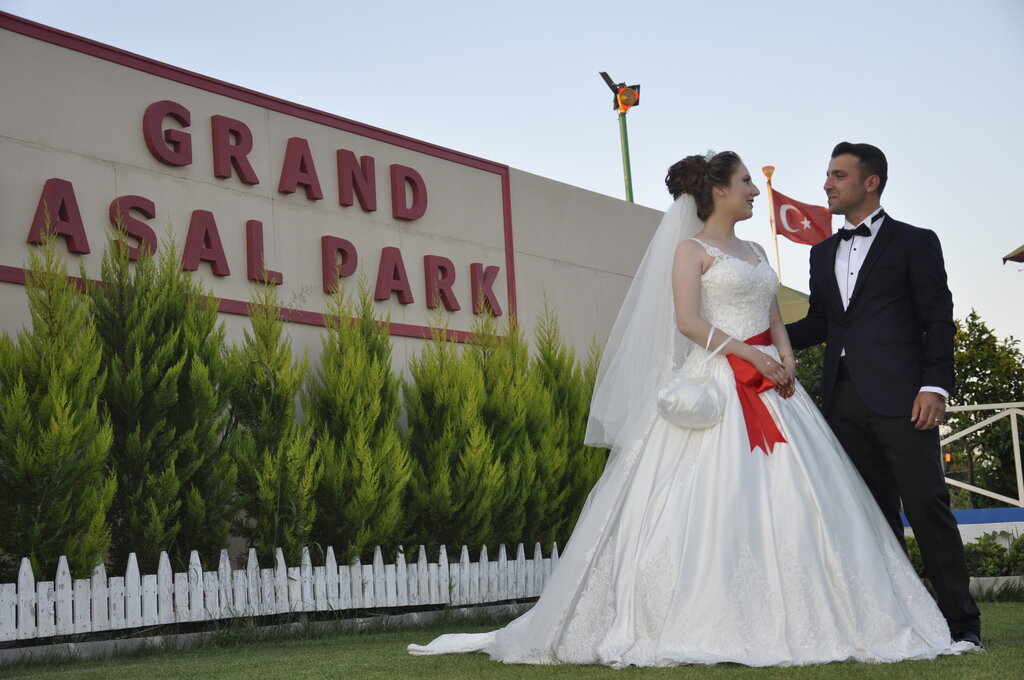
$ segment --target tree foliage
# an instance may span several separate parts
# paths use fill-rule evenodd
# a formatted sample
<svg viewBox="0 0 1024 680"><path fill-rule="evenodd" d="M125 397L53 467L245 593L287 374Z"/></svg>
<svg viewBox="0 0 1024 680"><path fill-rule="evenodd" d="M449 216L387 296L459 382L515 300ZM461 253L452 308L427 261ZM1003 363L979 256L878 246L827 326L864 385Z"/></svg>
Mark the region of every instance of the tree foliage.
<svg viewBox="0 0 1024 680"><path fill-rule="evenodd" d="M577 362L573 349L567 345L562 337L557 317L546 300L536 325L535 334L536 354L532 368L549 397L553 409L554 439L547 444L560 453L547 456L541 455L541 469L546 459L551 469L539 471L538 477L559 478L558 493L564 493L564 501L555 494L553 505L562 507L560 521L549 523L551 538L564 545L570 535L590 491L603 471L608 451L585 446L584 440L591 398L600 357L596 344L592 343L587 360L582 366Z"/></svg>
<svg viewBox="0 0 1024 680"><path fill-rule="evenodd" d="M502 539L494 533L495 510L501 506L505 476L505 467L495 450L484 420L484 410L487 399L484 375L479 362L464 355L456 343L447 341L445 328L434 328L432 339L426 342L420 353L409 360L410 380L403 384L408 423L408 440L413 462L413 471L407 507L410 520L408 536L431 549L442 543L449 545L485 545Z"/></svg>
<svg viewBox="0 0 1024 680"><path fill-rule="evenodd" d="M60 555L66 555L72 575L85 578L104 559L110 543L111 532L107 517L117 486L115 475L106 468L113 435L109 418L99 405L105 378L96 330L89 315L89 301L74 281L68 280L66 265L57 253L51 236L39 251L31 251L25 282L32 325L18 333L16 343L4 332L0 344L0 553L15 559L29 557L36 579L52 578ZM0 564L6 580L13 580L17 561Z"/></svg>
<svg viewBox="0 0 1024 680"><path fill-rule="evenodd" d="M494 502L492 533L496 539L514 544L522 540L527 523L527 508L531 497L540 486L537 478L538 452L530 426L550 428L550 423L533 423L528 419L531 408L541 396L538 385L529 371L530 364L529 349L519 329L510 318L499 330L495 317L489 313L476 316L472 337L464 352L469 360L476 362L483 378L484 392L481 415L496 458L502 464L504 480L499 496Z"/></svg>
<svg viewBox="0 0 1024 680"><path fill-rule="evenodd" d="M186 568L191 550L212 560L228 542L230 524L236 508L234 500L236 475L228 409L234 375L225 356L224 330L217 317L217 302L190 272L182 270L173 238L169 236L155 255L140 247L138 261L131 263L126 246L112 242L104 256L100 285L91 287L92 308L111 378L104 399L114 425L115 445L111 464L123 479L113 518L118 534L112 562L124 565L128 551L136 551L142 568L154 568L160 551L166 550L176 568Z"/></svg>
<svg viewBox="0 0 1024 680"><path fill-rule="evenodd" d="M179 385L187 357L180 352L179 329L165 315L172 291L165 288L152 253L142 250L133 264L127 248L112 240L103 255L100 282L89 285L91 308L108 377L104 385L103 402L111 419L113 434L110 464L121 480L111 511L113 538L109 560L115 569L124 569L130 552L136 553L142 569L156 570L160 552L169 549L180 531L181 481L175 464L184 442L167 415L177 406Z"/></svg>
<svg viewBox="0 0 1024 680"><path fill-rule="evenodd" d="M322 449L324 473L317 496L318 512L315 533L323 544L335 546L347 560L363 556L376 545L391 549L398 547L403 518L403 502L412 472L409 452L398 426L401 403L399 397L399 380L392 371L390 321L375 318L372 297L367 283L362 281L357 303L340 291L329 300L319 368L308 384L304 404Z"/></svg>
<svg viewBox="0 0 1024 680"><path fill-rule="evenodd" d="M289 563L298 563L303 547L310 542L317 510L314 497L323 473L322 461L327 440L312 441L312 428L296 419L297 400L308 373L308 358L294 359L290 339L285 332L276 289L272 284L257 284L249 309L250 328L245 331L242 346L232 352L234 369L241 377L233 396L233 414L239 428L237 455L239 500L245 515L236 521L235 529L264 560L272 560L276 547L281 547Z"/></svg>
<svg viewBox="0 0 1024 680"><path fill-rule="evenodd" d="M822 408L823 403L821 392L822 375L824 366L824 360L825 344L820 344L795 351L797 362L796 378L818 407Z"/></svg>
<svg viewBox="0 0 1024 680"><path fill-rule="evenodd" d="M582 365L561 336L556 316L547 304L536 326L536 356L512 319L501 326L490 314L476 317L470 343L451 342L441 324L409 364L404 389L407 433L399 428L402 381L393 370L390 319L376 319L371 291L364 279L355 300L341 292L329 299L319 367L310 373L307 358L295 359L274 286L257 286L249 308L250 324L239 347L227 348L215 301L192 273L182 270L171 236L156 254L125 246L126 233L118 227L101 261L101 281L85 285L88 297L71 284L51 245L33 255L27 289L34 326L17 337L0 339L0 521L0 554L30 557L40 576L64 553L76 575L85 575L102 559L119 571L134 551L143 571L155 571L161 551L167 551L175 568L185 569L191 550L210 560L227 545L231 528L268 560L278 546L295 562L306 544L333 545L344 560L366 557L376 544L390 551L410 540L433 547L565 541L592 486L603 469L606 452L585 447L582 440L599 357L595 344Z"/></svg>
<svg viewBox="0 0 1024 680"><path fill-rule="evenodd" d="M958 321L955 339L956 389L950 400L951 405L962 404L972 405L1024 401L1024 356L1021 352L1019 341L1014 338L999 339L973 309L963 321ZM1016 496L1016 485L1012 434L1009 418L1004 418L950 444L946 450L951 453L953 468L970 483L1011 497ZM945 424L953 431L960 431L992 415L992 411L949 412ZM974 507L990 507L1004 504L979 494L970 494L970 501Z"/></svg>

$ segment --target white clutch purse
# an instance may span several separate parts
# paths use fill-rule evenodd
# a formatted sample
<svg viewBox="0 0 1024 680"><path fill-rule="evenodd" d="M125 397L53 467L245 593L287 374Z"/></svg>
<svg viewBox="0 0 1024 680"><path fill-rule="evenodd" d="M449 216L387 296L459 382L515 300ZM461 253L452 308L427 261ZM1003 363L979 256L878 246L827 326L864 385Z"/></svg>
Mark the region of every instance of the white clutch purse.
<svg viewBox="0 0 1024 680"><path fill-rule="evenodd" d="M703 429L718 423L721 419L724 407L724 399L718 387L711 378L699 376L684 378L677 378L661 389L658 394L658 406L661 416L673 424L683 428L694 429Z"/></svg>
<svg viewBox="0 0 1024 680"><path fill-rule="evenodd" d="M708 376L677 376L658 391L658 407L660 415L671 423L680 427L690 429L702 429L712 426L721 420L724 410L725 396L714 380ZM704 363L720 352L732 338L728 337L721 345L705 358ZM714 329L712 326L705 349L709 346Z"/></svg>

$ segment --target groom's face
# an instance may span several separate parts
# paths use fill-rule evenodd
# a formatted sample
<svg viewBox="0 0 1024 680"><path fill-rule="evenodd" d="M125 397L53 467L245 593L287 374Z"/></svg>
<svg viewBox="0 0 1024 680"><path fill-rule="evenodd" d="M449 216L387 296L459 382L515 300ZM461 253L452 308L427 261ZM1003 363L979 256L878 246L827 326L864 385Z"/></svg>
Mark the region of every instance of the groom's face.
<svg viewBox="0 0 1024 680"><path fill-rule="evenodd" d="M862 177L862 172L860 168L860 159L851 154L842 154L830 160L826 180L823 187L827 197L829 211L833 214L846 215L861 208L867 199L868 189L866 178Z"/></svg>

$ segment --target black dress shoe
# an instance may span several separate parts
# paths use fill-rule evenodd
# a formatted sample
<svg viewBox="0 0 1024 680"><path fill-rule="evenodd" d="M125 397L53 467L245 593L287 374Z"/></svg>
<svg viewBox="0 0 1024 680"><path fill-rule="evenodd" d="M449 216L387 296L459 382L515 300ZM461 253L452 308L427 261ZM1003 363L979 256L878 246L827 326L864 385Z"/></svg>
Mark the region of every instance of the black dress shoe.
<svg viewBox="0 0 1024 680"><path fill-rule="evenodd" d="M972 644L974 649L965 650L965 653L976 653L985 652L986 649L978 634L968 632L959 635L954 638L954 642L966 642Z"/></svg>

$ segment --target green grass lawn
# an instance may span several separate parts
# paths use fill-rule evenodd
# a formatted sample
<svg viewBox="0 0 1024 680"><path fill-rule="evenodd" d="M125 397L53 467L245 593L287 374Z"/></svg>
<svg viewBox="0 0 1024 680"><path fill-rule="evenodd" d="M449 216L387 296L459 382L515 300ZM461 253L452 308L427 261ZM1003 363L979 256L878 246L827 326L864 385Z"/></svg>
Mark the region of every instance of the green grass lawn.
<svg viewBox="0 0 1024 680"><path fill-rule="evenodd" d="M0 677L146 680L150 679L287 678L354 678L367 679L426 678L438 680L470 678L507 679L636 678L689 678L735 680L754 678L761 680L818 678L839 679L908 679L1007 680L1024 677L1024 603L981 603L988 653L890 665L834 664L808 667L756 669L739 666L695 667L615 670L601 667L573 666L540 667L503 665L489 661L485 655L409 657L404 650L408 642L424 643L440 632L484 630L493 628L453 623L440 627L369 632L336 632L306 635L283 640L260 641L246 635L235 638L225 635L220 641L187 651L152 653L99 660L50 662L0 669Z"/></svg>

